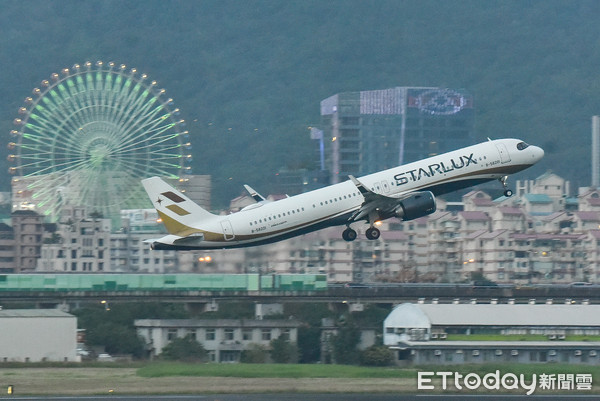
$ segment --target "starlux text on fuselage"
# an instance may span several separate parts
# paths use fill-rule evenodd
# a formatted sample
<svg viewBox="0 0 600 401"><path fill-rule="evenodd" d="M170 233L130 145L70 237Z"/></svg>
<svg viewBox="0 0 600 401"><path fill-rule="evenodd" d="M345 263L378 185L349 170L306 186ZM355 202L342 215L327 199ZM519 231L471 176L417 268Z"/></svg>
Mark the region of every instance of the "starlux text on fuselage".
<svg viewBox="0 0 600 401"><path fill-rule="evenodd" d="M411 181L415 182L420 180L424 177L429 178L438 175L448 173L457 169L461 169L467 167L472 164L477 164L477 160L474 158L474 154L472 153L468 156L461 156L458 160L452 159L448 162L433 163L424 168L420 168L400 173L394 176L395 181L397 186L404 185Z"/></svg>

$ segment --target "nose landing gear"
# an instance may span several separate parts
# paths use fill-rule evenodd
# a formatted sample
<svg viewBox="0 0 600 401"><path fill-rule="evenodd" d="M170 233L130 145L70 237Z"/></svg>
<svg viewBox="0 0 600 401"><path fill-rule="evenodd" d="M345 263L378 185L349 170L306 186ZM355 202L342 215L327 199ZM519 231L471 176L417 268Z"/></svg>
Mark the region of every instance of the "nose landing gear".
<svg viewBox="0 0 600 401"><path fill-rule="evenodd" d="M510 197L513 195L513 191L509 188L508 189L507 182L508 176L504 176L500 178L499 179L499 180L502 185L504 189L504 196L506 197Z"/></svg>

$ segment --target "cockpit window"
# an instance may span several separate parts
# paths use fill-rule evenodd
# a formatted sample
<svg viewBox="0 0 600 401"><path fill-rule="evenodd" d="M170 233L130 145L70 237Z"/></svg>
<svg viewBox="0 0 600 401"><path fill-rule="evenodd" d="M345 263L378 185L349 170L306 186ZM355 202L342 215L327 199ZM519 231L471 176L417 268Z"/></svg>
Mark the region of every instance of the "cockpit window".
<svg viewBox="0 0 600 401"><path fill-rule="evenodd" d="M522 150L523 150L530 146L528 144L524 142L521 142L517 144L517 149L521 151Z"/></svg>

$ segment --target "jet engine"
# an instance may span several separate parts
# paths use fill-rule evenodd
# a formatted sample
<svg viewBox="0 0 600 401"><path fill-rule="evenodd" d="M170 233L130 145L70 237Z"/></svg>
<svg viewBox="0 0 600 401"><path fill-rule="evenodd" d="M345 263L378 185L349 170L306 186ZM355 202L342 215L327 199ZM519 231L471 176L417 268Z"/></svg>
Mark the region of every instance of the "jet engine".
<svg viewBox="0 0 600 401"><path fill-rule="evenodd" d="M436 205L435 198L432 192L426 191L422 192L416 192L401 201L394 211L394 215L403 220L411 220L428 215L436 211Z"/></svg>

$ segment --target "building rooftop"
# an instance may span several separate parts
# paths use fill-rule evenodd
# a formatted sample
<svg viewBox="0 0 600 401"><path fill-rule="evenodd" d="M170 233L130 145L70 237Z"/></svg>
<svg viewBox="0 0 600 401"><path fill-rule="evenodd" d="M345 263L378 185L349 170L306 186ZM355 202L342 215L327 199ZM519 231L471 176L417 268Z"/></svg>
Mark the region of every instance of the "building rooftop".
<svg viewBox="0 0 600 401"><path fill-rule="evenodd" d="M466 220L475 221L489 221L490 217L484 212L479 211L463 212L465 211L457 213L461 216Z"/></svg>
<svg viewBox="0 0 600 401"><path fill-rule="evenodd" d="M433 326L513 326L600 327L600 305L573 305L557 304L551 305L539 304L419 304L402 304L395 308L388 316L385 321L386 327L408 327L415 322L419 322L419 326L413 327L422 327L426 319Z"/></svg>
<svg viewBox="0 0 600 401"><path fill-rule="evenodd" d="M51 318L60 317L67 317L71 318L75 317L75 316L57 309L17 309L13 310L0 310L0 318L37 318L42 317L46 318L53 317Z"/></svg>
<svg viewBox="0 0 600 401"><path fill-rule="evenodd" d="M441 341L403 341L402 344L392 348L402 348L402 345L410 346L412 348L452 348L463 349L500 348L520 349L527 348L580 348L592 348L596 349L600 347L600 342L594 341L505 341L451 341L443 340Z"/></svg>
<svg viewBox="0 0 600 401"><path fill-rule="evenodd" d="M212 328L217 327L228 327L235 328L239 327L252 328L274 328L285 327L296 328L301 326L300 322L296 320L275 320L267 319L263 320L247 319L139 319L134 322L136 327L186 327L195 328L208 327Z"/></svg>
<svg viewBox="0 0 600 401"><path fill-rule="evenodd" d="M552 200L548 195L544 194L525 194L524 196L526 200L532 203L548 204L552 203Z"/></svg>

